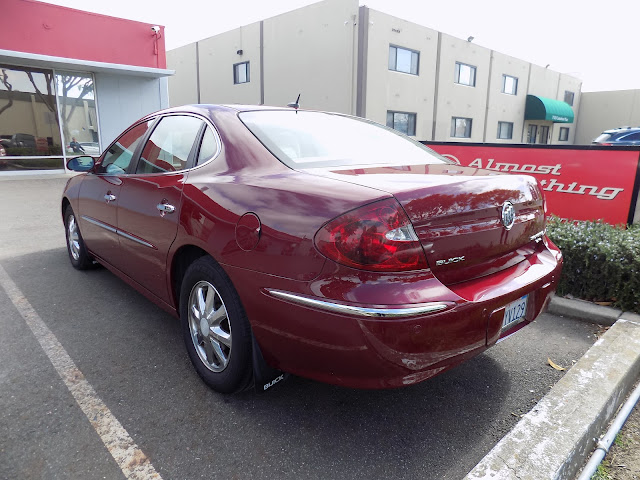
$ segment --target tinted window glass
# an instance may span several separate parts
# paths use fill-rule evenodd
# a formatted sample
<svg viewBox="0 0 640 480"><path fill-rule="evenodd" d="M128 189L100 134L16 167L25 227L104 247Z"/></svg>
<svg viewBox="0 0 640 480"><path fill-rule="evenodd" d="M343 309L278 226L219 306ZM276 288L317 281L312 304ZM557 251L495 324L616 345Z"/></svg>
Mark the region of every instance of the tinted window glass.
<svg viewBox="0 0 640 480"><path fill-rule="evenodd" d="M137 166L136 173L162 173L182 170L186 168L188 158L199 130L203 122L195 117L185 116L170 116L162 119L151 135L144 148Z"/></svg>
<svg viewBox="0 0 640 480"><path fill-rule="evenodd" d="M121 174L125 173L129 166L136 148L152 123L154 121L148 121L137 125L123 134L109 149L105 154L104 159L99 168L98 173Z"/></svg>
<svg viewBox="0 0 640 480"><path fill-rule="evenodd" d="M218 151L218 146L215 135L210 127L207 127L204 135L202 141L196 165L202 164L214 157Z"/></svg>
<svg viewBox="0 0 640 480"><path fill-rule="evenodd" d="M620 138L621 141L640 141L640 132L636 133L634 133Z"/></svg>
<svg viewBox="0 0 640 480"><path fill-rule="evenodd" d="M380 125L364 120L339 115L314 112L284 111L257 111L240 113L240 118L256 137L282 162L294 168L383 165L436 164L450 162L423 145Z"/></svg>

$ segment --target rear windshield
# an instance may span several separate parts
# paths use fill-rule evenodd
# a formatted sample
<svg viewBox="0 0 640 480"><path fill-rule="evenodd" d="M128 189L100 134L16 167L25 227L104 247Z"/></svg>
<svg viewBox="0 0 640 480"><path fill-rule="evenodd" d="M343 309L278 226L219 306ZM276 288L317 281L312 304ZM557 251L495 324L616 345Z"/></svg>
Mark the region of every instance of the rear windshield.
<svg viewBox="0 0 640 480"><path fill-rule="evenodd" d="M297 169L327 167L382 165L438 164L453 163L419 143L393 130L367 120L335 114L291 110L273 111L266 110L239 113L239 117L251 132L281 161L290 167Z"/></svg>
<svg viewBox="0 0 640 480"><path fill-rule="evenodd" d="M603 133L599 136L594 140L593 139L593 143L603 143L607 141L611 138L612 135L607 133Z"/></svg>

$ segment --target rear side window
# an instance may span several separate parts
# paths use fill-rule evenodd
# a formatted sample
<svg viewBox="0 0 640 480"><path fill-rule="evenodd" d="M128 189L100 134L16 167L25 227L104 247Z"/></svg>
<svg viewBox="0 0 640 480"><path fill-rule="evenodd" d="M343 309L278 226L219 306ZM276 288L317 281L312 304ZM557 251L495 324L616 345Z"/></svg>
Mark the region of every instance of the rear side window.
<svg viewBox="0 0 640 480"><path fill-rule="evenodd" d="M197 160L196 165L200 165L206 162L215 156L218 152L218 145L216 137L211 128L212 127L207 126L205 133L202 140Z"/></svg>
<svg viewBox="0 0 640 480"><path fill-rule="evenodd" d="M154 130L145 146L138 162L136 173L140 174L173 172L183 170L187 167L187 161L194 144L195 139L203 123L202 120L189 116L169 116L161 119L158 125Z"/></svg>
<svg viewBox="0 0 640 480"><path fill-rule="evenodd" d="M117 175L125 173L129 166L134 153L138 145L153 122L152 120L137 125L126 132L115 142L108 149L99 168L98 173L104 173Z"/></svg>

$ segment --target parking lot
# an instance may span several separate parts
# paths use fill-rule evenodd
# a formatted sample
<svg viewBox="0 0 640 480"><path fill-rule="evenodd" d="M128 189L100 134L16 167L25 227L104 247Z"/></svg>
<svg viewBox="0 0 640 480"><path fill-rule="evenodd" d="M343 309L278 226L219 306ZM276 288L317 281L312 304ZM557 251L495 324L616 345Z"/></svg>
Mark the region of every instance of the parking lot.
<svg viewBox="0 0 640 480"><path fill-rule="evenodd" d="M0 228L0 377L0 478L124 478L125 474L54 365L56 359L41 347L43 331L33 327L32 315L46 326L61 347L53 355L68 355L100 400L163 479L220 478L462 478L564 374L549 367L547 359L568 367L594 343L598 326L547 314L514 336L459 367L413 387L398 390L374 391L344 389L294 377L263 394L248 392L228 397L209 390L194 372L183 345L177 321L104 269L81 272L72 269L67 256L59 203L66 176L39 177L0 177L0 202L3 212Z"/></svg>

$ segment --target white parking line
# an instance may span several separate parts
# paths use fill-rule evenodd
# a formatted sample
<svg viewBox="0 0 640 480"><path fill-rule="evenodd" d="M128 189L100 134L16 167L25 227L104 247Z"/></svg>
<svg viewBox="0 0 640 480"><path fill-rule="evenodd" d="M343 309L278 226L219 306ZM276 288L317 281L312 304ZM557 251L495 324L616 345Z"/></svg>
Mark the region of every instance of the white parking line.
<svg viewBox="0 0 640 480"><path fill-rule="evenodd" d="M135 443L128 433L103 402L70 357L64 348L42 320L0 264L0 284L35 336L47 356L82 410L100 437L102 441L124 474L128 479L143 480L151 479L162 480L147 457Z"/></svg>

